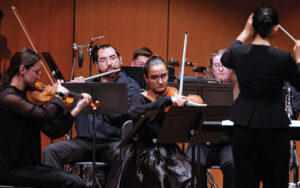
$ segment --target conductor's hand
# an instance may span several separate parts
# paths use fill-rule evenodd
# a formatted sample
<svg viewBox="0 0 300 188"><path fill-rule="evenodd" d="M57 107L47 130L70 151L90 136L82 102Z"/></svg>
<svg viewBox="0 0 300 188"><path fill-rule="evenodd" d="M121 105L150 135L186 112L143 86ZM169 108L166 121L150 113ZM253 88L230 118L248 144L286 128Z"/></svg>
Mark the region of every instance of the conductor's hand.
<svg viewBox="0 0 300 188"><path fill-rule="evenodd" d="M253 12L248 18L248 19L243 30L237 38L237 40L238 40L244 43L248 40L247 39L251 37L251 35L252 37L254 32L253 29L252 25L253 19L253 14L254 16Z"/></svg>
<svg viewBox="0 0 300 188"><path fill-rule="evenodd" d="M75 107L71 112L71 115L74 117L76 117L86 106L90 104L91 100L91 96L90 95L86 93L82 93L81 95L82 97L78 102Z"/></svg>
<svg viewBox="0 0 300 188"><path fill-rule="evenodd" d="M300 63L300 40L296 40L296 42L294 48L294 52L297 64L298 63Z"/></svg>
<svg viewBox="0 0 300 188"><path fill-rule="evenodd" d="M77 77L70 81L72 83L85 83L85 78L82 76L78 76L80 77Z"/></svg>

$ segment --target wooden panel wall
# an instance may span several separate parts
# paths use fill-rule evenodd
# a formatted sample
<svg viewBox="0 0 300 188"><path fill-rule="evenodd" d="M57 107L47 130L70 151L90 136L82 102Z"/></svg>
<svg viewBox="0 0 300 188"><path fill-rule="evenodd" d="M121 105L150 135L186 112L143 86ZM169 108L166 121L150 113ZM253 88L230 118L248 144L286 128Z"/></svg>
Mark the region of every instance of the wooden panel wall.
<svg viewBox="0 0 300 188"><path fill-rule="evenodd" d="M184 34L185 30L189 31L189 35L186 55L187 61L196 62L198 66L206 66L208 62L208 58L211 52L217 49L226 48L231 42L240 32L251 10L259 6L259 0L251 1L240 1L236 0L226 1L212 0L208 1L202 0L188 0L184 1L178 0L170 0L170 9L169 44L168 59L172 58L177 61L182 61ZM195 76L191 69L193 68L187 67L185 73L191 76Z"/></svg>
<svg viewBox="0 0 300 188"><path fill-rule="evenodd" d="M95 41L95 44L105 44L109 43L113 45L118 49L123 61L123 65L130 65L134 50L142 46L147 46L155 53L160 55L164 58L166 58L167 50L167 32L168 10L168 1L164 0L125 0L112 0L108 1L102 0L91 0L87 1L83 0L76 0L75 33L75 42L79 44L87 44L92 37L103 36L105 38ZM83 67L79 70L76 65L75 74L76 76L80 75L85 76L89 76L89 58L87 53L85 53ZM95 74L98 72L93 67L93 73Z"/></svg>

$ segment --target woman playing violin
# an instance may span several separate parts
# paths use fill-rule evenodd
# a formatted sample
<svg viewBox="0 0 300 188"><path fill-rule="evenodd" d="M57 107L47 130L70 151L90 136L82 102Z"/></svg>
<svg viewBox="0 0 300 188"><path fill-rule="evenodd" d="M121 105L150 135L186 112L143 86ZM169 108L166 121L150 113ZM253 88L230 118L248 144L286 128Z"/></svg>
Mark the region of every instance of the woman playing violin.
<svg viewBox="0 0 300 188"><path fill-rule="evenodd" d="M168 72L166 63L161 57L155 56L151 56L144 67L144 77L148 86L147 90L132 97L132 106L130 106L130 115L134 123L145 113L152 110L158 110L157 114L151 121L147 121L138 132L138 141L134 143L129 151L125 156L124 163L121 174L121 178L119 182L120 187L187 187L190 181L191 175L191 167L185 155L176 144L155 144L152 138L156 138L162 122L165 108L172 105L183 106L187 98L185 97L177 97L173 96L176 89L168 86Z"/></svg>
<svg viewBox="0 0 300 188"><path fill-rule="evenodd" d="M2 84L0 90L0 117L1 121L0 132L0 184L21 186L48 187L85 187L84 182L80 179L57 169L41 165L40 140L40 130L52 139L63 136L72 126L74 118L81 110L89 104L91 97L86 94L82 94L82 98L71 112L63 114L64 105L62 99L68 95L68 90L61 85L59 81L57 84L57 94L50 100L48 105L44 107L39 106L32 103L26 98L26 90L33 85L39 79L41 71L41 59L36 53L29 49L25 48L14 54L10 62L10 66L2 79Z"/></svg>

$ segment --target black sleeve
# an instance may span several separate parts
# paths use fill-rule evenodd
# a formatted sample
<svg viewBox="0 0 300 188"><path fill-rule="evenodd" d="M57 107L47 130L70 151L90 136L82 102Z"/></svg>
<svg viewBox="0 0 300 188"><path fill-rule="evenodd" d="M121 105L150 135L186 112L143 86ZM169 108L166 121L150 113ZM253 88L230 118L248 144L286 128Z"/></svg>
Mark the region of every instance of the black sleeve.
<svg viewBox="0 0 300 188"><path fill-rule="evenodd" d="M172 102L171 97L167 96L160 96L155 102L151 102L146 104L145 100L142 94L138 94L136 95L135 95L131 98L132 104L129 108L129 111L130 119L132 119L134 123L135 122L144 114L149 111L157 109L163 109L168 106L172 105Z"/></svg>
<svg viewBox="0 0 300 188"><path fill-rule="evenodd" d="M63 102L58 98L53 98L46 107L42 107L34 104L30 102L25 98L21 96L13 94L7 94L4 99L3 103L8 110L13 113L17 115L26 119L35 120L36 123L45 134L51 138L56 138L64 135L67 131L73 124L74 118L69 114L62 115L63 113Z"/></svg>
<svg viewBox="0 0 300 188"><path fill-rule="evenodd" d="M63 111L63 102L58 98L53 98L46 107L39 106L34 104L30 102L25 98L21 96L13 94L8 94L5 96L4 103L5 107L10 111L15 114L19 115L19 116L28 118L33 119L44 122L50 122L55 119L55 117Z"/></svg>
<svg viewBox="0 0 300 188"><path fill-rule="evenodd" d="M233 62L232 59L232 52L233 48L234 48L243 44L243 43L237 40L235 40L230 46L224 54L222 55L221 60L222 64L226 67L229 68L234 69L232 62Z"/></svg>

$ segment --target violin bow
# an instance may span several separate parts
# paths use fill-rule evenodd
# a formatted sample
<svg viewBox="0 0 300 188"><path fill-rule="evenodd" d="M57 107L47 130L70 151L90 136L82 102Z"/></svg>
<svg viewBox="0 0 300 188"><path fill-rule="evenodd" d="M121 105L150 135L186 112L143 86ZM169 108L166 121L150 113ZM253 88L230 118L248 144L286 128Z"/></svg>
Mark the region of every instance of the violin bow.
<svg viewBox="0 0 300 188"><path fill-rule="evenodd" d="M180 95L182 96L183 92L183 88L184 76L185 65L186 57L186 50L188 38L188 31L185 32L184 45L183 52L182 63L181 70L180 79L179 94Z"/></svg>
<svg viewBox="0 0 300 188"><path fill-rule="evenodd" d="M25 35L27 38L34 51L38 54L38 52L35 47L31 36L26 27L23 20L20 15L20 14L15 6L12 6L12 9L21 27L25 34ZM43 61L41 60L42 64L41 62L43 68L45 71L52 84L54 84L54 82Z"/></svg>

